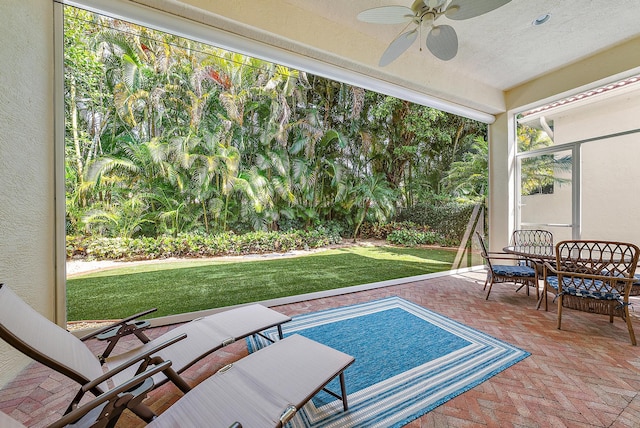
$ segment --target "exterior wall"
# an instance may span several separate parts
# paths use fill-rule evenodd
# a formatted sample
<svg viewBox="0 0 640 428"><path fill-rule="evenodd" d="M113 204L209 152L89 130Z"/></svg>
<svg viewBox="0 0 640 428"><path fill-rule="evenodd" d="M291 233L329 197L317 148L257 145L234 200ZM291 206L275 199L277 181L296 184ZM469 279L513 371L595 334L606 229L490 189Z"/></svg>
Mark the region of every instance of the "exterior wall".
<svg viewBox="0 0 640 428"><path fill-rule="evenodd" d="M640 84L636 83L633 88L629 86L629 90L619 89L620 95L612 95L594 96L593 102L581 104L576 103L576 107L568 109L565 113L558 114L553 116L555 127L554 132L556 144L560 144L614 133L640 127L638 116L640 109ZM605 140L609 143L613 140Z"/></svg>
<svg viewBox="0 0 640 428"><path fill-rule="evenodd" d="M512 88L505 92L505 101L507 112L516 113L584 90L593 88L602 84L640 73L640 58L637 54L640 50L640 37L630 41L554 72L540 77L517 87ZM509 195L505 195L503 200L496 202L491 197L489 200L490 222L501 221L506 217L514 215L516 202L512 190ZM508 242L509 236L502 231L503 225L490 225L490 232L493 249L500 248ZM490 172L490 191L494 190L495 180L513 180L513 163L509 162L502 170ZM494 155L494 150L503 150L503 145L490 145L490 157ZM514 134L506 134L509 148L514 146ZM583 182L583 189L591 184ZM495 163L491 162L490 167L496 168ZM495 228L501 232L494 235ZM592 221L583 216L583 221ZM601 135L607 132L599 132L595 135ZM496 213L497 210L502 210L503 214ZM563 198L562 203L569 202ZM628 194L625 203L630 199ZM576 140L572 138L564 142ZM554 230L560 234L566 233Z"/></svg>
<svg viewBox="0 0 640 428"><path fill-rule="evenodd" d="M581 153L581 196L582 200L581 239L601 239L640 243L640 230L637 216L630 213L640 212L640 198L635 197L640 193L640 170L637 163L640 158L640 134L631 134L582 144ZM640 125L637 118L640 114L640 85L636 89L613 96L608 94L590 99L588 103L576 104L573 108L546 117L554 121L554 143L561 144L637 129ZM542 223L571 222L571 189L569 185L555 187L554 194L523 196L522 218ZM562 236L565 240L571 236Z"/></svg>
<svg viewBox="0 0 640 428"><path fill-rule="evenodd" d="M1 0L0 5L0 53L4 65L0 69L0 195L0 282L9 286L37 310L53 320L55 313L55 270L53 138L54 132L53 113L53 2L49 0ZM10 380L29 360L0 340L0 387Z"/></svg>
<svg viewBox="0 0 640 428"><path fill-rule="evenodd" d="M581 238L586 239L601 239L635 243L640 246L640 221L637 213L640 213L640 170L637 163L640 158L640 134L603 141L597 146L593 143L584 146L582 153L583 171L582 188L582 208Z"/></svg>

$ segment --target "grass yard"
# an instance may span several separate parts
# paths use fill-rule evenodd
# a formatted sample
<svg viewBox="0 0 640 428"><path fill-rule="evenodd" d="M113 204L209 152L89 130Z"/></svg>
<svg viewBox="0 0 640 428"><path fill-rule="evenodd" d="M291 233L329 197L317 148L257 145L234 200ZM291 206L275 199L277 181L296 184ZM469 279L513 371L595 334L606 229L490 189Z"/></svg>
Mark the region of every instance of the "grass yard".
<svg viewBox="0 0 640 428"><path fill-rule="evenodd" d="M455 257L456 251L445 249L400 248L384 246L364 247L363 246L328 250L307 255L280 259L233 261L190 260L144 265L137 265L78 276L67 280L67 308L69 321L119 319L152 307L159 308L152 316L156 317L227 306L406 277L449 270Z"/></svg>

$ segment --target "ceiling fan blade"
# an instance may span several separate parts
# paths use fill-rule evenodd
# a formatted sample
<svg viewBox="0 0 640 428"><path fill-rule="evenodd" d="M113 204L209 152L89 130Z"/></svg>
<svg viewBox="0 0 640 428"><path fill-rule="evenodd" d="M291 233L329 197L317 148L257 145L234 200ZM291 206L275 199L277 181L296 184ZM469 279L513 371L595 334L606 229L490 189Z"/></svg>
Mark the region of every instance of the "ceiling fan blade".
<svg viewBox="0 0 640 428"><path fill-rule="evenodd" d="M383 24L392 24L405 23L411 21L415 15L412 9L404 6L385 6L364 10L357 15L358 20L370 23Z"/></svg>
<svg viewBox="0 0 640 428"><path fill-rule="evenodd" d="M415 29L401 34L393 40L383 54L379 62L379 66L383 67L389 64L399 57L405 51L414 43L418 36L418 31L419 30Z"/></svg>
<svg viewBox="0 0 640 428"><path fill-rule="evenodd" d="M453 20L463 20L473 18L494 10L510 2L512 0L486 0L482 1L474 0L453 0L447 8L445 12L446 17Z"/></svg>
<svg viewBox="0 0 640 428"><path fill-rule="evenodd" d="M423 0L423 3L428 7L432 9L435 9L440 7L447 1L445 0Z"/></svg>
<svg viewBox="0 0 640 428"><path fill-rule="evenodd" d="M441 60L448 61L456 56L458 49L458 40L457 35L453 27L446 25L441 25L439 26L435 26L429 33L427 37L426 44L427 47L431 53Z"/></svg>

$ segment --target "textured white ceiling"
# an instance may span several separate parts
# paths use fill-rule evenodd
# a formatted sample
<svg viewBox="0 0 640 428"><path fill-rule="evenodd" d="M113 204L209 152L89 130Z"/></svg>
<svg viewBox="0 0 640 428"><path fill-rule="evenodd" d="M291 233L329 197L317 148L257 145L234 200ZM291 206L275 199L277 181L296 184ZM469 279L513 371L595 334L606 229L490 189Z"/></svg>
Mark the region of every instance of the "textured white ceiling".
<svg viewBox="0 0 640 428"><path fill-rule="evenodd" d="M429 73L429 65L438 70L453 68L465 75L496 88L506 90L544 74L640 35L640 0L514 0L506 5L482 16L462 21L453 21L441 16L438 23L446 23L455 27L459 40L459 53L452 61L444 62L435 58L425 49L420 53L417 43L406 53L406 57L425 57L424 73ZM379 25L360 22L355 18L360 11L377 6L394 5L412 6L413 0L284 0L285 2L310 12L318 19L325 19L353 29L371 38L371 48L368 52L368 65L376 66L380 55L389 43L403 28L405 24L391 25ZM551 13L551 19L542 26L533 26L532 21L544 13Z"/></svg>
<svg viewBox="0 0 640 428"><path fill-rule="evenodd" d="M489 114L505 112L505 92L548 73L553 72L633 39L634 43L640 43L640 0L515 0L487 14L463 21L452 21L443 16L437 22L452 25L458 34L459 50L456 57L446 62L436 58L417 43L384 69L378 66L379 58L389 44L404 28L404 24L390 25L364 23L357 20L357 14L364 9L389 5L411 6L412 0L129 0L198 22L248 40L257 40L267 46L294 53L299 58L309 58L377 81L394 85L460 106ZM533 19L550 12L551 18L546 24L537 27L532 25ZM636 57L625 61L625 67L640 68L640 49ZM261 52L258 48L245 51L260 57ZM278 60L265 54L265 59Z"/></svg>

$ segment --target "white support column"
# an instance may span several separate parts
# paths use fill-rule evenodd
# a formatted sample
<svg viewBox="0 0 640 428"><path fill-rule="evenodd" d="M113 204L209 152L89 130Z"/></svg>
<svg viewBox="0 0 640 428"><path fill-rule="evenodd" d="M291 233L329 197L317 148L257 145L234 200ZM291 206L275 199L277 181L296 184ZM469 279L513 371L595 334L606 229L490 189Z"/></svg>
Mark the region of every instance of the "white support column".
<svg viewBox="0 0 640 428"><path fill-rule="evenodd" d="M507 113L496 116L495 122L489 126L489 166L488 219L490 251L498 251L508 244L511 232L514 228L515 205L514 196L515 175L514 166L515 150L513 142L514 138L513 122Z"/></svg>

